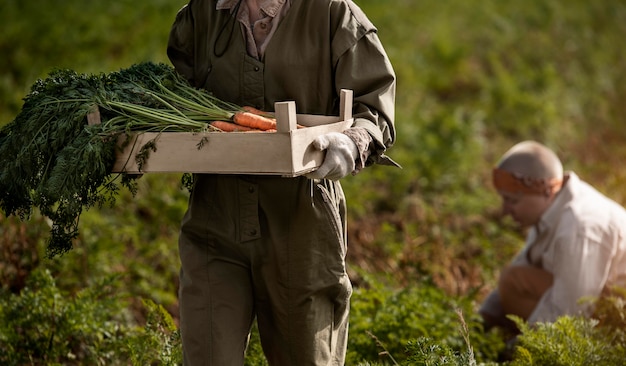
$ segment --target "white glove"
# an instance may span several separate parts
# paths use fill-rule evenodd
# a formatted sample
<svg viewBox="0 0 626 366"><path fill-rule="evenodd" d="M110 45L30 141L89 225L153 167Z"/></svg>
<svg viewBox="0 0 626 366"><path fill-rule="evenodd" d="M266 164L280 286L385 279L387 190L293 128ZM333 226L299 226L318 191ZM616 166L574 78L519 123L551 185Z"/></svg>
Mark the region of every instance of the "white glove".
<svg viewBox="0 0 626 366"><path fill-rule="evenodd" d="M313 140L312 144L314 148L321 151L326 150L325 158L321 166L316 170L305 176L310 179L322 179L339 180L354 171L355 167L355 162L359 153L356 143L349 137L342 133L332 132L317 137Z"/></svg>

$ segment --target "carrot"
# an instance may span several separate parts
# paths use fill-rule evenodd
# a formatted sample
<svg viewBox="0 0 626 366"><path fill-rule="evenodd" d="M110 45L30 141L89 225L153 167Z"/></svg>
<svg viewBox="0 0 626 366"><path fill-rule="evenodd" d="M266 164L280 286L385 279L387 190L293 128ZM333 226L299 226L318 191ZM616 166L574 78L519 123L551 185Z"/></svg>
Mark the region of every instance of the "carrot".
<svg viewBox="0 0 626 366"><path fill-rule="evenodd" d="M274 124L276 123L276 119L274 114L270 112L263 111L254 107L250 106L243 106L242 109L246 112L253 113L253 114L265 117L271 120ZM297 128L300 129L308 127L306 126L302 126L304 125L297 124ZM271 130L275 130L275 126L274 128Z"/></svg>
<svg viewBox="0 0 626 366"><path fill-rule="evenodd" d="M244 106L242 107L243 111L244 111L252 113L266 117L271 119L275 119L274 114L270 112L263 111L254 107L250 106Z"/></svg>
<svg viewBox="0 0 626 366"><path fill-rule="evenodd" d="M278 131L274 129L272 129L266 130L252 129L248 131L243 131L246 133L274 133Z"/></svg>
<svg viewBox="0 0 626 366"><path fill-rule="evenodd" d="M244 111L240 111L235 113L232 118L233 122L239 125L262 130L276 129L276 122L274 119L265 117L254 113Z"/></svg>
<svg viewBox="0 0 626 366"><path fill-rule="evenodd" d="M259 130L257 129L256 129L244 126L229 122L223 121L211 121L210 125L221 130L225 132L245 132Z"/></svg>

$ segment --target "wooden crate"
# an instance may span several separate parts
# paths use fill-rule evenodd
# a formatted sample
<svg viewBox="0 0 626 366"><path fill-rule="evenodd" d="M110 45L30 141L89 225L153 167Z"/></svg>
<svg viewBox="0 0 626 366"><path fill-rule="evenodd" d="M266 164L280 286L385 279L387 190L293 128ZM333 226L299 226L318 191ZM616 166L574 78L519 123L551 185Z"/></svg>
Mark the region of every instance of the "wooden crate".
<svg viewBox="0 0 626 366"><path fill-rule="evenodd" d="M142 173L170 172L273 175L292 177L305 174L314 170L321 165L325 152L314 149L311 144L315 137L330 132L340 132L352 126L352 90L342 90L340 97L340 116L327 116L296 114L296 106L294 101L278 102L274 105L277 123L277 133L221 132L190 133L183 132L139 133L133 136L130 143L117 156L113 172ZM156 141L156 151L151 151L140 170L135 157L144 145L151 141ZM307 128L297 128L298 124Z"/></svg>

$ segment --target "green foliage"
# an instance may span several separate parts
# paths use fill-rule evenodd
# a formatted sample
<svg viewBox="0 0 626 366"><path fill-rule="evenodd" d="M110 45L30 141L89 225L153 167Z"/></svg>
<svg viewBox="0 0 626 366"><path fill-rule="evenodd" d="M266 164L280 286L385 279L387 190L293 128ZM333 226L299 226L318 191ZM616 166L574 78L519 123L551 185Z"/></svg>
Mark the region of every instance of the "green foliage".
<svg viewBox="0 0 626 366"><path fill-rule="evenodd" d="M260 341L260 335L258 329L258 324L254 321L253 325L248 346L246 350L246 355L244 363L244 366L268 366L269 364L267 360L264 355Z"/></svg>
<svg viewBox="0 0 626 366"><path fill-rule="evenodd" d="M150 301L143 301L146 317L145 328L133 325L132 315L128 311L128 295L120 290L120 276L109 276L74 294L67 293L58 288L49 270L38 269L31 273L21 294L0 293L0 363L7 365L43 364L50 365L151 365L180 365L182 360L179 334L171 316L164 308Z"/></svg>
<svg viewBox="0 0 626 366"><path fill-rule="evenodd" d="M124 274L125 289L135 296L151 300L166 307L171 313L177 316L177 287L180 262L177 253L178 226L185 212L188 192L177 184L181 175L173 174L162 174L154 175L146 174L137 180L137 192L134 196L127 190L120 191L118 199L123 208L117 207L104 207L100 209L87 211L81 217L82 229L73 250L62 256L42 263L52 269L60 286L67 288L78 288L87 285L84 281L91 277L100 277L112 273Z"/></svg>
<svg viewBox="0 0 626 366"><path fill-rule="evenodd" d="M556 149L566 161L575 160L577 139L588 140L587 126L595 126L590 132L601 132L597 127L614 124L625 109L617 101L625 90L623 63L615 61L624 57L624 50L609 45L618 44L626 27L624 7L559 1L546 3L537 1L521 4L485 0L478 2L396 1L392 13L376 1L362 0L360 4L370 13L398 74L397 128L399 141L388 153L405 168L400 172L387 168L384 173L368 171L362 179L346 180L349 196L360 197L364 190L367 195L352 206L369 205L371 200L379 201L387 208L416 186L426 189L440 189L441 194L467 196L465 183L487 183L476 179L480 172L487 171L505 149L521 139L537 139ZM449 130L450 120L457 120L456 130ZM403 22L405 13L412 20Z"/></svg>
<svg viewBox="0 0 626 366"><path fill-rule="evenodd" d="M407 353L411 355L406 359L405 365L426 366L466 366L470 365L475 366L476 362L471 353L467 352L457 353L451 347L435 342L428 338L423 337L409 342L407 346Z"/></svg>
<svg viewBox="0 0 626 366"><path fill-rule="evenodd" d="M49 227L42 217L34 217L27 223L22 221L16 217L6 218L0 215L0 292L5 291L14 293L18 292L24 287L26 279L32 271L41 265L41 255L40 251L42 240L39 240L48 232Z"/></svg>
<svg viewBox="0 0 626 366"><path fill-rule="evenodd" d="M20 110L21 99L33 81L46 75L52 69L73 69L79 72L96 73L113 71L131 64L144 61L166 62L165 52L169 26L174 20L176 12L187 1L156 0L148 2L138 2L129 0L111 1L97 1L65 0L62 7L53 2L36 0L32 1L6 0L0 3L0 22L4 26L0 39L0 52L3 56L0 60L0 126L8 121Z"/></svg>
<svg viewBox="0 0 626 366"><path fill-rule="evenodd" d="M601 297L597 299L590 299L593 305L594 310L592 318L598 320L598 326L605 328L615 338L615 342L625 347L626 347L626 288L617 287L612 289L610 294Z"/></svg>
<svg viewBox="0 0 626 366"><path fill-rule="evenodd" d="M519 338L515 351L515 359L509 363L513 366L581 366L586 365L609 366L621 364L626 357L626 344L615 343L615 339L605 328L597 327L597 321L581 317L563 316L553 323L540 323L532 328L517 319L517 323L523 333Z"/></svg>
<svg viewBox="0 0 626 366"><path fill-rule="evenodd" d="M505 344L494 333L483 334L480 320L473 310L473 303L471 297L450 297L430 283L424 281L401 289L395 290L381 282L369 282L369 287L355 289L352 299L347 364L355 364L366 361L378 361L380 343L384 345L386 354L392 355L398 362L403 362L409 357L419 357L404 348L411 343L410 349L416 350L419 344L424 346L426 338L458 354L464 354L470 345L477 360L494 359Z"/></svg>
<svg viewBox="0 0 626 366"><path fill-rule="evenodd" d="M128 347L130 351L130 358L133 365L157 365L172 366L182 364L182 350L180 334L170 315L163 307L145 299L143 303L147 310L147 316L145 328L135 334L128 342Z"/></svg>
<svg viewBox="0 0 626 366"><path fill-rule="evenodd" d="M44 270L34 270L20 295L2 293L0 304L0 362L5 365L19 365L35 363L58 364L71 364L84 363L96 365L109 365L119 357L118 351L122 340L121 335L128 329L124 302L119 292L119 284L114 277L106 278L92 287L81 290L73 297L57 288L50 273Z"/></svg>

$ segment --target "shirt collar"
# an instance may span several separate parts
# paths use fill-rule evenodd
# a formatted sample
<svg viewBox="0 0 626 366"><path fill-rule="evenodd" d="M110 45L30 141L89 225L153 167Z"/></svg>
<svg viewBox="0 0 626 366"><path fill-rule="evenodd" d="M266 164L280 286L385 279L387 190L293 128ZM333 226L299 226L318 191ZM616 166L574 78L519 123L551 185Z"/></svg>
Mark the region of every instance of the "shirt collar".
<svg viewBox="0 0 626 366"><path fill-rule="evenodd" d="M271 17L275 17L280 9L281 9L286 0L262 0L260 3L260 7L264 13ZM218 0L216 6L216 10L232 9L235 7L239 0ZM245 0L241 0L241 1L245 3Z"/></svg>
<svg viewBox="0 0 626 366"><path fill-rule="evenodd" d="M218 0L216 6L216 10L219 10L230 9L234 8L237 3L239 0Z"/></svg>

